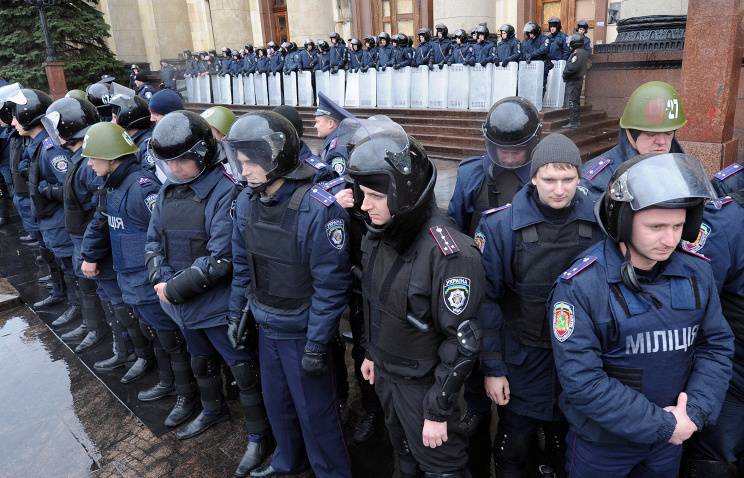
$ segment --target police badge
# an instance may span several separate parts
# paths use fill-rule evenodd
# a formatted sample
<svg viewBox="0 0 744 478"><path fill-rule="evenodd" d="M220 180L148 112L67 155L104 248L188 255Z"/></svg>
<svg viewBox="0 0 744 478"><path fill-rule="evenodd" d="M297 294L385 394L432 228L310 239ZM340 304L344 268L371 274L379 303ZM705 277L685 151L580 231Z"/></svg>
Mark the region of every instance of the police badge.
<svg viewBox="0 0 744 478"><path fill-rule="evenodd" d="M470 279L465 277L453 277L445 280L443 286L443 300L446 307L449 311L455 315L459 315L464 311L468 304L470 293Z"/></svg>
<svg viewBox="0 0 744 478"><path fill-rule="evenodd" d="M687 251L695 253L699 252L704 246L710 233L711 233L711 229L709 225L703 222L700 227L698 234L694 242L681 241L680 246Z"/></svg>
<svg viewBox="0 0 744 478"><path fill-rule="evenodd" d="M64 155L60 155L52 158L51 163L54 169L61 173L65 173L68 168L68 164L67 159Z"/></svg>
<svg viewBox="0 0 744 478"><path fill-rule="evenodd" d="M332 246L339 250L343 249L345 242L345 225L343 219L333 219L326 224L325 228L327 236Z"/></svg>
<svg viewBox="0 0 744 478"><path fill-rule="evenodd" d="M553 334L559 342L563 342L569 338L574 331L575 323L575 318L574 305L563 301L554 303L553 312Z"/></svg>
<svg viewBox="0 0 744 478"><path fill-rule="evenodd" d="M337 157L332 160L331 164L331 168L340 176L341 176L345 173L346 169L346 161L341 157Z"/></svg>
<svg viewBox="0 0 744 478"><path fill-rule="evenodd" d="M158 195L157 193L153 193L146 196L144 201L146 206L150 212L152 212L155 206L157 199Z"/></svg>

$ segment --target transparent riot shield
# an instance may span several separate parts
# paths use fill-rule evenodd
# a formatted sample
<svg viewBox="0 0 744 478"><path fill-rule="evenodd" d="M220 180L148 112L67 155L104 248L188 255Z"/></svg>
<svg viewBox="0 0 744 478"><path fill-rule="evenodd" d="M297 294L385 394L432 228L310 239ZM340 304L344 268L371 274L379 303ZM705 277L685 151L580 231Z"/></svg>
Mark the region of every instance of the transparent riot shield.
<svg viewBox="0 0 744 478"><path fill-rule="evenodd" d="M470 86L469 109L474 110L486 110L490 108L491 104L491 90L494 65L489 63L484 67L479 64L470 67Z"/></svg>
<svg viewBox="0 0 744 478"><path fill-rule="evenodd" d="M243 77L244 99L244 104L249 105L256 105L255 89L255 85L254 74L250 74Z"/></svg>
<svg viewBox="0 0 744 478"><path fill-rule="evenodd" d="M446 64L441 70L437 65L429 73L428 100L428 107L434 109L445 109L447 105L448 79L448 67Z"/></svg>
<svg viewBox="0 0 744 478"><path fill-rule="evenodd" d="M315 72L316 86L316 102L317 100L317 94L321 93L321 92L328 96L329 96L329 89L330 73L318 70Z"/></svg>
<svg viewBox="0 0 744 478"><path fill-rule="evenodd" d="M411 108L428 108L429 88L429 74L430 72L428 66L420 66L411 70L410 101Z"/></svg>
<svg viewBox="0 0 744 478"><path fill-rule="evenodd" d="M266 73L259 73L254 75L255 94L256 100L256 104L260 106L268 106L269 102Z"/></svg>
<svg viewBox="0 0 744 478"><path fill-rule="evenodd" d="M222 103L225 104L232 104L232 77L227 74L221 77L222 83L221 81Z"/></svg>
<svg viewBox="0 0 744 478"><path fill-rule="evenodd" d="M392 107L393 103L392 90L392 75L394 70L391 68L386 68L385 71L378 71L376 83L377 107L386 108Z"/></svg>
<svg viewBox="0 0 744 478"><path fill-rule="evenodd" d="M329 87L328 96L336 103L341 106L344 106L345 100L345 90L346 70L339 70L338 72L329 75Z"/></svg>
<svg viewBox="0 0 744 478"><path fill-rule="evenodd" d="M346 83L345 100L345 106L352 107L358 107L360 100L360 72L348 72L347 77Z"/></svg>
<svg viewBox="0 0 744 478"><path fill-rule="evenodd" d="M506 67L494 66L493 82L491 100L491 105L506 97L512 96L516 96L517 92L518 70L518 62L510 62Z"/></svg>
<svg viewBox="0 0 744 478"><path fill-rule="evenodd" d="M393 70L392 74L394 87L392 92L393 100L393 108L410 108L411 104L411 67L405 67L397 70Z"/></svg>
<svg viewBox="0 0 744 478"><path fill-rule="evenodd" d="M469 101L470 77L470 70L466 65L458 64L454 64L449 67L448 76L448 82L447 105L448 109L457 109L464 110L468 109Z"/></svg>
<svg viewBox="0 0 744 478"><path fill-rule="evenodd" d="M212 93L210 77L211 76L205 75L198 77L199 90L200 96L199 101L203 103L212 103Z"/></svg>
<svg viewBox="0 0 744 478"><path fill-rule="evenodd" d="M269 106L277 106L282 104L282 76L281 72L276 74L268 76L268 86Z"/></svg>
<svg viewBox="0 0 744 478"><path fill-rule="evenodd" d="M288 75L284 75L283 81L284 95L284 105L297 106L298 102L297 77L297 72L292 72Z"/></svg>
<svg viewBox="0 0 744 478"><path fill-rule="evenodd" d="M359 107L375 107L377 104L377 71L374 69L369 69L368 71L359 73Z"/></svg>
<svg viewBox="0 0 744 478"><path fill-rule="evenodd" d="M211 75L209 76L212 89L212 98L214 103L222 103L222 92L221 88L222 84L220 80L221 78L216 75Z"/></svg>
<svg viewBox="0 0 744 478"><path fill-rule="evenodd" d="M297 78L298 82L298 102L299 106L312 106L314 102L312 80L312 71L300 71Z"/></svg>
<svg viewBox="0 0 744 478"><path fill-rule="evenodd" d="M232 94L233 104L240 105L244 104L244 90L243 75L241 74L232 79Z"/></svg>
<svg viewBox="0 0 744 478"><path fill-rule="evenodd" d="M188 102L198 102L198 87L196 84L196 78L190 77L185 78L186 84L186 96Z"/></svg>
<svg viewBox="0 0 744 478"><path fill-rule="evenodd" d="M565 83L562 76L566 66L566 60L552 60L553 68L549 71L548 75L546 91L543 100L543 107L563 107L565 94Z"/></svg>
<svg viewBox="0 0 744 478"><path fill-rule="evenodd" d="M541 61L533 61L529 64L523 61L519 62L518 85L518 95L532 102L538 111L542 110L543 86L543 79L544 63Z"/></svg>

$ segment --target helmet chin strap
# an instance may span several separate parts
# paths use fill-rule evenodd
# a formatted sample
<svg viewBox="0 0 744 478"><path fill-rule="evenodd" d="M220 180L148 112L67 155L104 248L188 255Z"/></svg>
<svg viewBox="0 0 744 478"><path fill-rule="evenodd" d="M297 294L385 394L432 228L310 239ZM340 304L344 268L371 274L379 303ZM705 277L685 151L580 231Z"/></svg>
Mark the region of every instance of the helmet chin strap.
<svg viewBox="0 0 744 478"><path fill-rule="evenodd" d="M623 284L633 292L638 293L642 291L641 285L638 279L633 265L631 259L631 250L632 245L629 241L624 243L626 250L624 256L625 260L621 266L621 277Z"/></svg>

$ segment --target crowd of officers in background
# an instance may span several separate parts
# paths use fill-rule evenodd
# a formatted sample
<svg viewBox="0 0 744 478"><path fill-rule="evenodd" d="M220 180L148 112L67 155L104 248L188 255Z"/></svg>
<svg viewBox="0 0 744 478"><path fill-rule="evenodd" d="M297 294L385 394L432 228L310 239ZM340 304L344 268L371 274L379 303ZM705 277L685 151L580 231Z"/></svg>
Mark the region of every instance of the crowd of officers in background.
<svg viewBox="0 0 744 478"><path fill-rule="evenodd" d="M137 394L144 402L178 396L165 422L181 440L191 438L230 417L222 393L220 366L224 361L238 385L248 445L234 476L269 477L312 469L317 477L350 477L351 465L340 425L348 415L348 385L338 321L348 312L354 346L351 354L364 409L352 436L356 443L367 442L384 423L402 477L455 478L498 476L678 476L685 443L689 476L724 477L744 448L742 403L744 394L744 250L744 170L738 162L708 178L700 161L685 154L674 134L687 120L675 88L660 81L641 85L627 101L615 147L583 164L576 144L562 134L543 135L538 110L525 98L508 97L491 106L483 124L484 154L461 161L447 214L435 205L436 166L419 142L386 116L360 120L322 94L314 117L324 145L317 156L303 142L302 119L292 106L239 116L218 105L199 115L186 110L178 93L167 88L152 94L118 93L110 77L54 101L44 92L8 84L0 89L0 163L5 184L0 190L0 225L8 224L8 196L20 215L24 245L39 247L41 261L49 266L50 295L34 304L35 309L66 302L68 307L52 324L79 354L93 349L112 330L112 356L93 365L100 374L123 370L122 383L131 383L157 368L159 383ZM500 46L487 45L488 30L478 26L473 45L458 31L452 44L442 24L431 47L407 54L380 44L368 67L400 67L403 57L435 67L455 59L497 61ZM342 68L349 56L337 35L333 65L318 59L318 67ZM504 25L500 45L515 42L513 29ZM523 60L540 59L524 46L513 46ZM500 420L495 435L489 427L494 403ZM538 31L529 38L554 51Z"/></svg>

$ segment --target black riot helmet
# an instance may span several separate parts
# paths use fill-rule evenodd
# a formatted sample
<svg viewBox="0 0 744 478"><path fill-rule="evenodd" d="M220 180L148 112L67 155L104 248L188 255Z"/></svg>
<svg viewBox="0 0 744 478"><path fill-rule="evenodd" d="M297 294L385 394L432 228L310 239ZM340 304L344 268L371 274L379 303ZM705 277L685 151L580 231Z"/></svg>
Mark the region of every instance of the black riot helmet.
<svg viewBox="0 0 744 478"><path fill-rule="evenodd" d="M324 40L319 40L317 45L320 51L328 51L329 49L329 43Z"/></svg>
<svg viewBox="0 0 744 478"><path fill-rule="evenodd" d="M467 41L468 37L467 33L462 29L457 29L453 34L455 39L460 39L463 44Z"/></svg>
<svg viewBox="0 0 744 478"><path fill-rule="evenodd" d="M441 37L443 38L447 38L448 36L448 28L445 24L441 23L439 23L435 25L435 31L438 33L442 33Z"/></svg>
<svg viewBox="0 0 744 478"><path fill-rule="evenodd" d="M351 48L355 51L360 51L362 47L361 41L357 38L352 38L350 42Z"/></svg>
<svg viewBox="0 0 744 478"><path fill-rule="evenodd" d="M113 114L116 115L116 123L126 130L133 129L145 129L149 128L151 124L149 107L147 101L139 96L115 95L110 102Z"/></svg>
<svg viewBox="0 0 744 478"><path fill-rule="evenodd" d="M273 41L269 41L266 46L267 50L270 49L272 49L276 51L277 47L276 43L272 40Z"/></svg>
<svg viewBox="0 0 744 478"><path fill-rule="evenodd" d="M535 35L535 37L539 36L541 31L540 27L534 22L530 20L525 25L523 29L525 36L531 34Z"/></svg>
<svg viewBox="0 0 744 478"><path fill-rule="evenodd" d="M53 102L48 108L44 117L41 121L45 129L54 143L60 145L72 140L82 140L89 127L98 122L99 122L99 116L95 106L88 101L72 97L65 97Z"/></svg>
<svg viewBox="0 0 744 478"><path fill-rule="evenodd" d="M97 108L100 116L103 117L109 117L111 114L111 110L110 101L111 95L109 87L107 85L100 83L95 83L88 86L86 92L88 96L88 100Z"/></svg>
<svg viewBox="0 0 744 478"><path fill-rule="evenodd" d="M306 39L304 43L304 48L307 49L309 45L311 48L315 48L315 43L313 40L309 39Z"/></svg>
<svg viewBox="0 0 744 478"><path fill-rule="evenodd" d="M285 41L281 44L280 48L286 52L292 51L291 50L291 46L290 42L286 41Z"/></svg>
<svg viewBox="0 0 744 478"><path fill-rule="evenodd" d="M226 57L232 56L231 55L232 51L231 49L227 47L223 47L221 50L222 55Z"/></svg>
<svg viewBox="0 0 744 478"><path fill-rule="evenodd" d="M240 51L236 50L233 50L232 53L232 58L236 59L240 59L241 57Z"/></svg>
<svg viewBox="0 0 744 478"><path fill-rule="evenodd" d="M424 37L424 41L427 42L431 40L431 30L428 28L420 28L417 32L417 37L419 37L423 36Z"/></svg>
<svg viewBox="0 0 744 478"><path fill-rule="evenodd" d="M12 107L13 103L9 101L7 101L0 106L0 120L7 125L10 126L13 118L13 111Z"/></svg>
<svg viewBox="0 0 744 478"><path fill-rule="evenodd" d="M548 21L549 28L552 27L556 27L557 31L561 31L562 27L561 20L556 16L552 16Z"/></svg>
<svg viewBox="0 0 744 478"><path fill-rule="evenodd" d="M505 32L507 35L507 39L509 39L514 38L515 34L515 29L512 25L508 24L502 24L499 30L501 32Z"/></svg>
<svg viewBox="0 0 744 478"><path fill-rule="evenodd" d="M480 35L484 35L484 40L488 39L490 33L488 28L485 24L481 24L476 27L475 32L478 38Z"/></svg>
<svg viewBox="0 0 744 478"><path fill-rule="evenodd" d="M382 31L384 32L380 32L377 37L378 39L378 41L383 40L384 40L388 43L390 43L391 39L390 35L386 32Z"/></svg>
<svg viewBox="0 0 744 478"><path fill-rule="evenodd" d="M12 114L25 131L41 124L41 120L44 116L48 107L52 104L53 100L51 97L42 91L34 89L27 89L21 89L21 95L23 99L14 97L10 101L12 104ZM15 101L20 100L23 104Z"/></svg>
<svg viewBox="0 0 744 478"><path fill-rule="evenodd" d="M581 20L577 23L576 30L577 32L579 28L580 29L584 29L584 33L587 33L589 29L589 25L587 21L585 20Z"/></svg>
<svg viewBox="0 0 744 478"><path fill-rule="evenodd" d="M365 42L369 49L376 47L376 37L370 35L365 38Z"/></svg>
<svg viewBox="0 0 744 478"><path fill-rule="evenodd" d="M574 33L570 36L569 41L569 45L571 49L575 49L583 46L584 42L584 35L580 33Z"/></svg>
<svg viewBox="0 0 744 478"><path fill-rule="evenodd" d="M244 46L245 50L249 52L249 53L253 53L254 51L254 46L250 43L246 43Z"/></svg>
<svg viewBox="0 0 744 478"><path fill-rule="evenodd" d="M484 157L485 161L484 167L489 175L493 172L493 165L508 169L515 169L529 162L532 150L539 140L542 127L537 109L530 101L521 97L512 96L500 100L491 107L482 128L486 144L487 153Z"/></svg>
<svg viewBox="0 0 744 478"><path fill-rule="evenodd" d="M337 32L333 32L329 34L329 38L331 41L336 40L336 42L340 41L341 37L340 36Z"/></svg>
<svg viewBox="0 0 744 478"><path fill-rule="evenodd" d="M178 110L167 114L158 122L153 130L148 146L148 152L171 183L185 184L193 181L214 164L217 157L216 150L216 143L208 122L198 114L190 111ZM181 172L181 163L190 160L196 161L198 168L198 173L185 175Z"/></svg>
<svg viewBox="0 0 744 478"><path fill-rule="evenodd" d="M340 124L337 138L350 149L349 164L347 172L354 182L355 204L361 204L363 197L360 186L368 187L387 195L387 204L394 221L398 217L403 217L432 202L434 185L436 181L436 169L423 148L413 137L407 135L401 126L385 116L379 115L363 120L352 118L343 120Z"/></svg>
<svg viewBox="0 0 744 478"><path fill-rule="evenodd" d="M207 53L210 55L215 56L216 56L216 50L214 49L209 49Z"/></svg>
<svg viewBox="0 0 744 478"><path fill-rule="evenodd" d="M261 192L268 185L280 178L295 179L310 179L314 174L313 168L299 158L300 143L298 134L291 122L285 116L273 111L262 111L243 115L234 122L223 142L230 166L235 177L248 182L255 192ZM267 172L267 182L260 184L251 184L248 179L242 176L242 164L246 162L251 162L260 166Z"/></svg>

